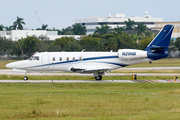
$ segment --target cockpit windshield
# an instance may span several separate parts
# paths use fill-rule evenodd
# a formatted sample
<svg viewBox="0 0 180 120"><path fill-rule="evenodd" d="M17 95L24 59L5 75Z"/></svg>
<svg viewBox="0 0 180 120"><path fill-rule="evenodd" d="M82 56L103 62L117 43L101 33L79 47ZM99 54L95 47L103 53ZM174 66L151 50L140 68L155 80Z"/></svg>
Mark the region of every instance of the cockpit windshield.
<svg viewBox="0 0 180 120"><path fill-rule="evenodd" d="M39 56L35 56L33 55L27 60L39 60Z"/></svg>

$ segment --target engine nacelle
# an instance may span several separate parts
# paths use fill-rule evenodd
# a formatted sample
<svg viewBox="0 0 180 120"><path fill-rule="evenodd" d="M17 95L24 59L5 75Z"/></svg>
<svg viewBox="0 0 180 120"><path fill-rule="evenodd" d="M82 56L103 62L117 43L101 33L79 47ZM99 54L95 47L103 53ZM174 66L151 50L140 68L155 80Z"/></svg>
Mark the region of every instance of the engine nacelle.
<svg viewBox="0 0 180 120"><path fill-rule="evenodd" d="M121 49L123 50L118 50L118 57L121 59L128 59L126 60L135 59L146 58L147 56L147 51L138 50L128 49Z"/></svg>

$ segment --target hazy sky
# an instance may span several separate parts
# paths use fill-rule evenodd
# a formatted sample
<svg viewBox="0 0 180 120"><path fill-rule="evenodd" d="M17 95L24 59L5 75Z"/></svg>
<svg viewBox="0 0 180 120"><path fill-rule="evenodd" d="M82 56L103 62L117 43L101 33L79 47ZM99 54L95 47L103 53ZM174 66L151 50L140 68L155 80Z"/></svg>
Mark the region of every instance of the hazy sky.
<svg viewBox="0 0 180 120"><path fill-rule="evenodd" d="M145 11L148 11L150 16L155 17L162 17L164 21L180 21L180 0L0 0L0 4L1 8L0 13L0 24L3 24L4 26L8 26L12 25L15 20L16 20L17 16L23 18L26 24L23 28L35 29L39 27L41 27L41 25L35 13L35 11L36 11L42 23L47 24L48 24L48 28L52 28L54 27L58 29L60 29L65 28L74 24L74 20L76 19L87 18L87 17L96 15L97 16L107 16L110 14L119 13L123 13L123 12L128 16L135 16L144 17L145 13Z"/></svg>

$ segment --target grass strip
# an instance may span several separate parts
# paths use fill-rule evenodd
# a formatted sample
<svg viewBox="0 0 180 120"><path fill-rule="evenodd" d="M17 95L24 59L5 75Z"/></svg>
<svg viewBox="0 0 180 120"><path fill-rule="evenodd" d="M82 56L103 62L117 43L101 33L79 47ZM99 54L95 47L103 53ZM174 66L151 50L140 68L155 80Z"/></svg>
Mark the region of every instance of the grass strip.
<svg viewBox="0 0 180 120"><path fill-rule="evenodd" d="M179 115L180 111L180 102L178 101L180 98L180 84L170 83L162 84L164 83L139 83L135 84L129 83L101 83L103 84L95 83L40 83L36 84L28 83L0 83L0 119L5 120L11 120L9 119L18 120L26 119L31 120L60 120L85 120L83 119L92 120L105 120L133 120L157 120L161 119L166 120L172 119L173 120L178 120L180 117Z"/></svg>
<svg viewBox="0 0 180 120"><path fill-rule="evenodd" d="M28 76L29 80L94 80L96 79L92 76L73 76L69 75L55 76L50 76L47 75L43 76ZM180 78L180 76L169 76L164 75L160 76L137 76L137 80L172 80L175 78L173 77L177 77ZM129 75L125 75L127 76L103 76L103 79L101 80L131 80L131 76ZM0 80L23 80L23 77L25 76L19 75L0 75Z"/></svg>

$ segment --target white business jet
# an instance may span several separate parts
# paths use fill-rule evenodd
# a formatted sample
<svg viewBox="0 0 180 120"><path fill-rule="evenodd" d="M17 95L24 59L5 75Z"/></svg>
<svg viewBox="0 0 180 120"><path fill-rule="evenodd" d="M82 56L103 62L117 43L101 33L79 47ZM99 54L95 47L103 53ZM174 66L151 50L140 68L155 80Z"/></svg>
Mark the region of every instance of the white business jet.
<svg viewBox="0 0 180 120"><path fill-rule="evenodd" d="M23 71L25 72L24 80L28 80L26 73L32 71L40 71L44 72L53 71L63 71L67 72L86 73L93 73L94 76L96 80L101 80L104 73L116 69L130 65L155 60L166 58L168 55L168 49L173 29L173 25L167 25L162 28L162 29L158 34L147 47L145 50L127 49L121 49L117 51L119 52L111 52L113 51L107 52L59 52L46 52L36 53L29 58L29 59L16 62L13 62L6 65L7 68L11 68L14 70L19 71Z"/></svg>

